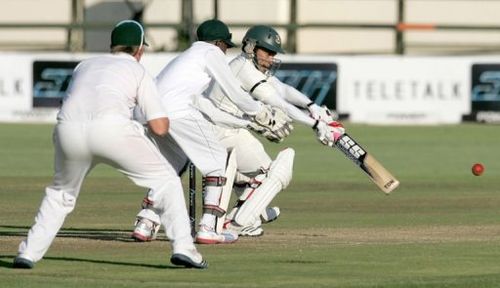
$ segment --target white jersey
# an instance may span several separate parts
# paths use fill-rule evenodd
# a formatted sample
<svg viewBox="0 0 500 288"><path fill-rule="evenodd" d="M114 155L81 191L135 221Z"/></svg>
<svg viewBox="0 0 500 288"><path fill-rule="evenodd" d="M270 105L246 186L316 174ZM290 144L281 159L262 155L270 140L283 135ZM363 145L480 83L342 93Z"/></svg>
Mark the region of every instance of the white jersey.
<svg viewBox="0 0 500 288"><path fill-rule="evenodd" d="M231 72L226 61L224 53L215 45L201 41L197 41L188 49L174 59L161 71L156 80L158 89L168 114L171 119L185 116L196 109L194 105L196 97L203 94L205 90L215 83L216 83L228 94L230 98L241 110L250 115L255 115L261 108L259 103L255 101L240 88L240 83Z"/></svg>
<svg viewBox="0 0 500 288"><path fill-rule="evenodd" d="M147 73L142 65L138 63L134 57L125 53L118 53L93 58L82 61L75 69L71 83L63 100L63 105L57 117L58 121L83 121L104 118L124 119L128 120L132 119L132 110L137 106L148 121L166 116L161 104L153 78Z"/></svg>
<svg viewBox="0 0 500 288"><path fill-rule="evenodd" d="M63 224L66 217L75 207L84 179L97 164L103 163L111 165L130 179L137 185L147 190L147 202L154 210L159 212L174 253L195 248L190 231L188 214L185 206L181 180L153 142L148 139L142 125L131 119L133 107L138 105L148 121L166 116L153 80L135 58L127 54L120 53L107 56L101 56L82 61L75 69L72 82L63 103L53 135L55 158L53 183L46 188L46 192L33 226L28 233L28 237L19 245L19 254L36 262L43 257Z"/></svg>
<svg viewBox="0 0 500 288"><path fill-rule="evenodd" d="M233 73L240 81L243 89L256 99L264 103L282 109L291 119L312 127L315 123L315 120L308 116L301 110L296 107L297 106L306 109L310 99L291 86L283 83L277 78L273 76L269 77L257 69L251 59L245 57L245 54L241 54L230 62L230 66ZM242 111L227 98L227 95L220 87L214 86L209 96L217 107L234 115L240 117L243 115Z"/></svg>

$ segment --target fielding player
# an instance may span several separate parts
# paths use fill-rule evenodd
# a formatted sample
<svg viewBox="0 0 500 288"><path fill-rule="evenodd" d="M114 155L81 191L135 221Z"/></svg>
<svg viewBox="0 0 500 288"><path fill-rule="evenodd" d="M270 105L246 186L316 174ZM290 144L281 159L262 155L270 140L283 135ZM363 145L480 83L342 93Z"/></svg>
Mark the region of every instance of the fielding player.
<svg viewBox="0 0 500 288"><path fill-rule="evenodd" d="M226 208L220 206L221 191L226 179L225 175L227 154L226 149L215 136L214 125L207 121L195 106L195 101L210 87L216 84L229 95L232 102L249 118L266 127L273 132L284 137L289 133L287 124L290 120L285 114L254 100L240 88L241 84L231 72L226 60L225 53L228 48L236 46L231 41L231 34L226 24L218 20L208 20L199 25L197 32L198 41L194 42L191 47L172 60L158 75L156 81L159 92L170 119L170 136L155 139L162 152L169 162L175 167L183 166L185 161L179 163L180 156L185 154L194 164L203 176L205 193L203 213L196 236L196 242L203 244L230 243L237 239L237 234L222 231L216 232L216 219L226 213ZM139 215L138 227L133 234L135 238L143 240L151 240L140 234L141 227L157 229L158 223L153 223L147 220L149 212L143 212Z"/></svg>
<svg viewBox="0 0 500 288"><path fill-rule="evenodd" d="M168 133L169 120L166 116L154 82L139 62L144 52L144 29L137 21L125 20L116 25L111 34L111 54L82 61L75 69L54 129L55 173L52 185L48 186L37 215L26 239L19 245L19 255L14 259L13 268L32 268L45 254L63 223L66 217L74 208L84 179L93 167L100 163L106 163L116 168L139 186L149 189L146 199L149 208L159 214L171 244L173 252L171 262L176 265L199 268L207 268L207 263L197 251L190 233L189 221L180 179L170 165L146 135L142 125L132 119L132 110L136 105L143 112L151 131L160 137Z"/></svg>

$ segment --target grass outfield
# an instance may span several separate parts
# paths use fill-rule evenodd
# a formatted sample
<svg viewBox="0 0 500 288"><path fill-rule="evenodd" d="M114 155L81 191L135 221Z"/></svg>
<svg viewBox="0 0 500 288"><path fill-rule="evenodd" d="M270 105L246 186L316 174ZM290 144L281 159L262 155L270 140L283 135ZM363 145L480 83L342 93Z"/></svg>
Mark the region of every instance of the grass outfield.
<svg viewBox="0 0 500 288"><path fill-rule="evenodd" d="M209 269L202 271L176 268L169 263L170 251L168 242L164 237L152 243L135 243L128 238L144 192L118 173L105 166L99 166L87 178L75 210L67 219L63 228L43 260L33 270L21 271L10 268L20 242L33 222L45 185L50 183L52 172L51 126L2 124L0 130L0 287L333 287L499 287L500 280L500 127L470 124L457 126L398 127L347 125L349 133L400 179L401 185L393 194L386 196L356 167L338 151L322 146L316 142L310 129L297 127L293 135L282 144L266 144L273 158L282 147L289 146L296 149L294 177L288 189L278 196L273 203L283 210L279 220L264 227L265 235L259 238L243 238L231 245L197 246L209 262ZM476 162L482 162L486 169L482 177L474 177L469 168Z"/></svg>

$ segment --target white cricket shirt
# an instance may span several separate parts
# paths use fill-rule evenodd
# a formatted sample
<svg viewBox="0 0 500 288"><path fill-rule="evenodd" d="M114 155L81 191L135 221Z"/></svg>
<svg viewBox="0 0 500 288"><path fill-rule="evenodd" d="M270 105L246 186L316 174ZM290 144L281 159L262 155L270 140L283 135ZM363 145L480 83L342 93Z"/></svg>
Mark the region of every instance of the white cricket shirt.
<svg viewBox="0 0 500 288"><path fill-rule="evenodd" d="M153 79L145 70L143 66L131 55L124 53L119 53L91 58L83 61L75 68L70 85L63 100L63 104L57 118L60 121L85 121L103 118L124 119L132 119L133 108L137 105L147 120L157 119L166 116Z"/></svg>
<svg viewBox="0 0 500 288"><path fill-rule="evenodd" d="M221 88L241 110L250 115L254 115L260 111L261 107L259 103L253 100L251 96L244 92L241 88L241 84L232 73L229 67L224 53L215 45L201 41L193 42L191 47L182 53L169 63L159 74L156 79L158 90L166 110L170 118L175 118L184 116L194 109L195 98L203 94L204 91L215 82L219 84Z"/></svg>

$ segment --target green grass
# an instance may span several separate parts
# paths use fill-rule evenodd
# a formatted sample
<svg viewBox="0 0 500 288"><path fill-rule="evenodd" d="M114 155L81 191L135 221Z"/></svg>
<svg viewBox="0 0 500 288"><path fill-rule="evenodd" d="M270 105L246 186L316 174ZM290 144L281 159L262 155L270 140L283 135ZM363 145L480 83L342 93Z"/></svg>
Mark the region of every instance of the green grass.
<svg viewBox="0 0 500 288"><path fill-rule="evenodd" d="M53 152L51 142L52 127L48 125L29 125L1 124L0 131L0 287L391 287L498 287L500 282L500 151L500 127L472 124L423 127L347 125L348 132L400 179L401 185L393 194L386 196L356 167L338 151L319 145L308 128L297 127L293 135L281 144L265 144L273 158L285 146L296 148L296 155L293 180L288 189L278 195L273 204L281 207L282 215L278 221L264 226L265 236L258 238L241 238L235 245L197 246L209 262L209 269L202 271L176 268L169 263L170 250L168 241L164 237L152 243L134 243L128 237L145 192L112 169L100 165L87 178L75 210L67 219L63 228L43 260L37 263L34 270L20 271L9 268L18 246L32 224L45 187L51 181ZM483 176L475 178L469 168L476 162L481 162L487 167Z"/></svg>

